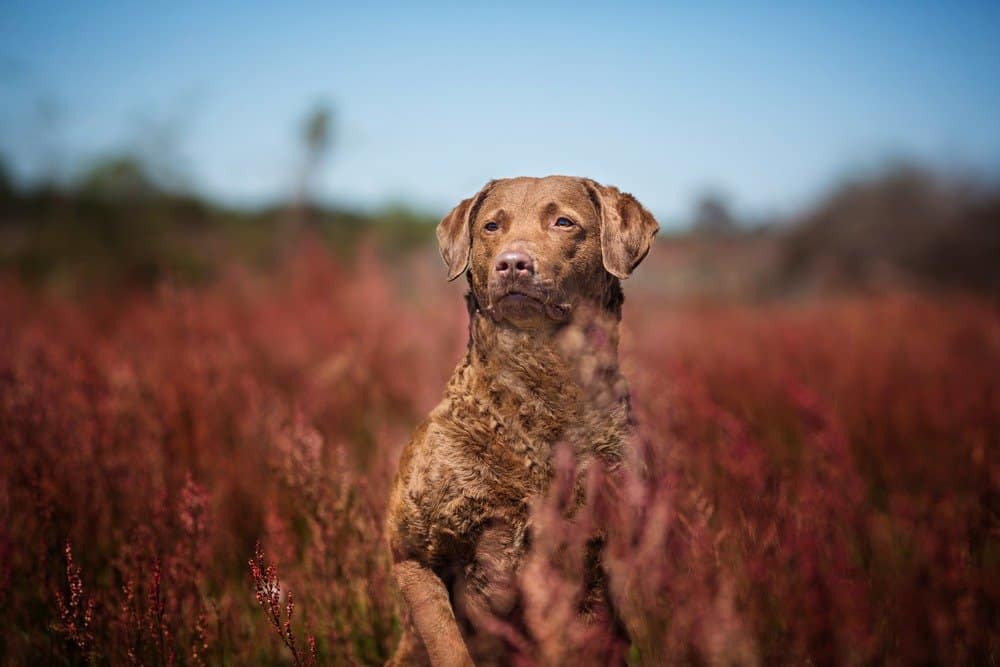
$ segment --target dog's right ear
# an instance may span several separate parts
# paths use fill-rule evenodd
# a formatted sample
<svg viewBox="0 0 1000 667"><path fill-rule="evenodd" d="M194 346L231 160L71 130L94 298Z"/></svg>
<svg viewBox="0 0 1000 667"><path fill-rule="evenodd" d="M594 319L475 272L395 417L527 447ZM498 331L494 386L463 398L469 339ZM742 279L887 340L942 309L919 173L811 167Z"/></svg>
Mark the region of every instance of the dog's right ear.
<svg viewBox="0 0 1000 667"><path fill-rule="evenodd" d="M491 181L475 195L462 201L447 215L441 220L436 229L437 238L441 255L447 267L448 281L452 281L463 273L468 266L471 247L471 226L480 205L493 186L496 181Z"/></svg>
<svg viewBox="0 0 1000 667"><path fill-rule="evenodd" d="M634 268L642 261L649 251L654 238L659 230L659 225L653 216L630 194L621 192L618 188L602 185L590 179L581 179L601 217L601 245L603 262L606 270L616 277L623 280L629 277Z"/></svg>

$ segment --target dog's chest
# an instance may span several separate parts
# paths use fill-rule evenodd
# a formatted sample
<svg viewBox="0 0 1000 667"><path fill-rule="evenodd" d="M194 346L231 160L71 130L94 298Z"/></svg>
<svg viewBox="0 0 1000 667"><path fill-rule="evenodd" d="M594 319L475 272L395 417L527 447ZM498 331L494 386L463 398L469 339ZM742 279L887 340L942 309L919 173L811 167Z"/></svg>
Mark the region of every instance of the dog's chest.
<svg viewBox="0 0 1000 667"><path fill-rule="evenodd" d="M436 414L426 455L418 462L410 483L410 497L423 519L418 523L429 531L423 540L431 554L445 558L462 553L469 559L484 525L504 525L516 528L526 523L533 500L547 490L551 477L551 448L562 429L562 424L539 429L536 416L527 411L504 414L491 406L471 401L462 401L442 406Z"/></svg>
<svg viewBox="0 0 1000 667"><path fill-rule="evenodd" d="M548 490L552 477L552 451L557 442L570 443L581 460L609 449L619 450L624 428L624 412L616 407L598 409L581 400L578 389L565 380L564 373L533 373L531 382L511 376L504 368L474 369L466 363L456 370L444 399L431 415L426 447L415 460L408 484L408 506L412 512L408 530L432 563L476 560L477 541L485 526L508 526L516 535L527 522L533 502Z"/></svg>
<svg viewBox="0 0 1000 667"><path fill-rule="evenodd" d="M554 440L516 423L504 423L488 418L477 429L470 429L461 437L448 438L448 447L443 448L439 462L449 476L462 482L454 488L456 508L468 510L454 513L460 516L466 514L476 524L494 519L508 521L525 516L530 502L547 489L551 476L551 451ZM463 525L460 529L467 531L475 526Z"/></svg>

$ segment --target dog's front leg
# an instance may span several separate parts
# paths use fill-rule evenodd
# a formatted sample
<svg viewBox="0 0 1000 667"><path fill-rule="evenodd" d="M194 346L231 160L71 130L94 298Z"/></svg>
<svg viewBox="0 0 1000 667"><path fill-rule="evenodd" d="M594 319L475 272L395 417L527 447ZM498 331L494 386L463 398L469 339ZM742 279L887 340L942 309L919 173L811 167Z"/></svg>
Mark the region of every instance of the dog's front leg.
<svg viewBox="0 0 1000 667"><path fill-rule="evenodd" d="M440 578L430 569L413 560L396 562L393 568L393 573L404 600L408 606L413 625L424 645L433 667L470 667L474 665L458 626L446 587Z"/></svg>

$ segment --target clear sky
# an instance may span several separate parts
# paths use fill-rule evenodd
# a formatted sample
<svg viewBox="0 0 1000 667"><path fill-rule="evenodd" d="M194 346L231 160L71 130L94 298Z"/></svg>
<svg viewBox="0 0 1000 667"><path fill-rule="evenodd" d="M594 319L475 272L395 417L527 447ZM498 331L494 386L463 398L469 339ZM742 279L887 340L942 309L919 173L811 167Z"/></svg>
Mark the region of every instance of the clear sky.
<svg viewBox="0 0 1000 667"><path fill-rule="evenodd" d="M320 101L330 102L337 112L337 141L318 188L323 199L367 207L399 199L440 213L493 177L558 173L588 175L632 192L667 221L686 215L695 197L706 189L722 190L742 213L760 214L792 211L846 175L898 157L993 174L1000 172L1000 2L730 3L408 3L108 2L1 2L0 7L0 155L24 178L57 164L63 172L101 153L134 146L154 128L172 130L158 150L183 167L193 188L231 203L255 204L290 193L296 159L296 127L308 108Z"/></svg>

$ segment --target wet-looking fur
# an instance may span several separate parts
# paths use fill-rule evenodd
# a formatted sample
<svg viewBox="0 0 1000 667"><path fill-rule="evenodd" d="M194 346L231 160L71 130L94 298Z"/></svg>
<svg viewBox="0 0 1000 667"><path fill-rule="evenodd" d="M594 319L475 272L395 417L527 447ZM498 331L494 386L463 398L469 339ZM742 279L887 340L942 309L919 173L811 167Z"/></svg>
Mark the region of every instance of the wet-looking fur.
<svg viewBox="0 0 1000 667"><path fill-rule="evenodd" d="M505 664L508 647L492 630L491 618L519 626L518 571L531 544L530 507L551 483L551 448L561 441L571 444L579 467L598 464L614 468L620 464L629 422L627 389L617 365L618 326L623 298L620 284L645 256L658 229L655 219L630 195L581 177L495 179L443 218L436 232L449 280L468 274L469 346L446 388L444 398L419 427L403 451L388 508L387 527L395 577L406 608L403 637L390 665L436 665ZM617 631L598 557L594 557L593 584L583 613Z"/></svg>

